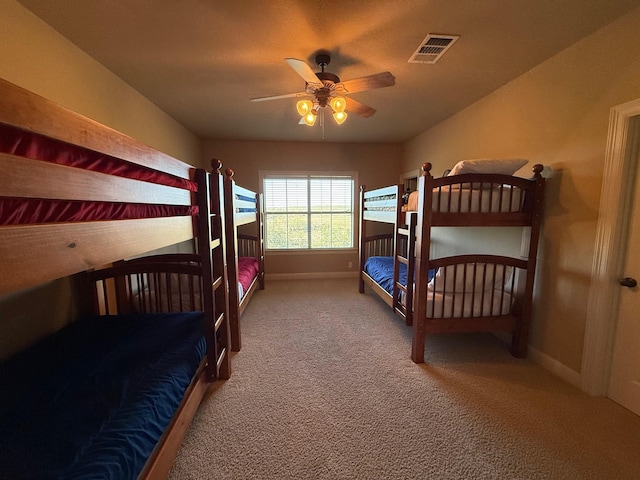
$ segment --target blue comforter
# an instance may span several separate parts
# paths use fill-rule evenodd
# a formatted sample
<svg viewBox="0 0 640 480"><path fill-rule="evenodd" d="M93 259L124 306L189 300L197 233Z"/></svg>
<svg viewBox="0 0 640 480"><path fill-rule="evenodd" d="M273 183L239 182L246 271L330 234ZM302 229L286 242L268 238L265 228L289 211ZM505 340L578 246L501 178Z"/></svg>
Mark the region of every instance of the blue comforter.
<svg viewBox="0 0 640 480"><path fill-rule="evenodd" d="M123 479L136 478L160 437L168 425L204 355L206 348L203 336L203 314L198 312L171 314L157 314L91 318L75 322L57 333L0 365L0 478L56 479L103 478Z"/></svg>
<svg viewBox="0 0 640 480"><path fill-rule="evenodd" d="M375 282L391 295L393 290L393 257L379 256L373 256L366 259L364 270ZM406 287L407 284L407 266L401 263L399 265L399 282ZM429 270L428 277L429 282L434 276L433 270Z"/></svg>

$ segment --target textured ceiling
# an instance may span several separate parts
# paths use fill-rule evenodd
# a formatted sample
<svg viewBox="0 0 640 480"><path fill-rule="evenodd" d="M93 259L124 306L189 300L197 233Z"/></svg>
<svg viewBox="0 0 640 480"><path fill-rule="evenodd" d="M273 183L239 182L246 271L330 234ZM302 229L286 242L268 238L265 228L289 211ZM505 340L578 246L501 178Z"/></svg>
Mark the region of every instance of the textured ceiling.
<svg viewBox="0 0 640 480"><path fill-rule="evenodd" d="M25 6L79 47L100 62L202 139L354 142L403 142L450 116L639 5L636 0L252 0L18 0ZM352 115L339 127L328 118L324 127L299 125L293 98L251 103L250 98L304 91L304 81L283 61L287 56L305 60L318 72L313 60L319 49L331 53L331 64L325 69L347 80L389 70L396 78L396 86L352 94L354 99L378 110L369 119ZM451 49L435 65L408 63L408 59L429 33L461 35Z"/></svg>

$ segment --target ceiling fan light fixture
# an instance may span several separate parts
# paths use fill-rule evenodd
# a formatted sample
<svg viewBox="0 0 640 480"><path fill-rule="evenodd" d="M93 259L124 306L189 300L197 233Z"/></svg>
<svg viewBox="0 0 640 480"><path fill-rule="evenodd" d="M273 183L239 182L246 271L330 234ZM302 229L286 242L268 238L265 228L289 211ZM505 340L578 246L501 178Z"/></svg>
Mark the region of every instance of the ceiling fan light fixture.
<svg viewBox="0 0 640 480"><path fill-rule="evenodd" d="M315 124L317 115L313 110L310 110L309 112L305 114L302 118L304 119L304 123L309 126L313 126Z"/></svg>
<svg viewBox="0 0 640 480"><path fill-rule="evenodd" d="M299 115L304 117L305 116L313 109L313 103L309 100L301 100L297 102L296 107L297 111Z"/></svg>
<svg viewBox="0 0 640 480"><path fill-rule="evenodd" d="M345 111L346 107L346 98L341 96L335 96L337 97L332 97L329 103L334 113L340 113Z"/></svg>
<svg viewBox="0 0 640 480"><path fill-rule="evenodd" d="M325 108L331 111L334 121L338 124L343 124L347 117L346 109L353 113L366 118L374 114L376 110L349 97L348 105L346 95L395 85L395 77L388 71L349 80L343 81L336 75L325 70L331 60L328 53L316 54L316 63L320 68L322 72L314 72L307 62L294 58L285 58L286 63L306 82L304 91L294 93L264 97L252 98L251 101L259 101L290 98L312 97L312 100L298 100L295 107L300 117L298 123L313 126L317 121L323 129Z"/></svg>
<svg viewBox="0 0 640 480"><path fill-rule="evenodd" d="M347 113L343 111L339 111L341 112L335 112L333 113L333 117L337 124L341 124L345 121L347 117Z"/></svg>

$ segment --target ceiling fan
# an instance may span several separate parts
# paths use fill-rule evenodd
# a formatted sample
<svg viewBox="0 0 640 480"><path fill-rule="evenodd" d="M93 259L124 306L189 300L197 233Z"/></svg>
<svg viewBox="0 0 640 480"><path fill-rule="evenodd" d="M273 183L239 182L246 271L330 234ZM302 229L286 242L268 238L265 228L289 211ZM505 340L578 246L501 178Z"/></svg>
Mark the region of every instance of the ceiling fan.
<svg viewBox="0 0 640 480"><path fill-rule="evenodd" d="M344 95L395 85L395 77L389 72L383 72L342 82L336 74L325 72L325 68L330 62L330 56L324 52L316 55L315 60L321 71L316 74L305 61L293 58L284 59L305 81L305 91L281 95L254 98L250 100L255 102L288 98L310 97L313 99L298 101L296 107L302 118L300 122L312 126L318 114L323 112L327 107L332 111L333 117L337 123L343 123L347 116L347 112L355 113L364 117L369 117L374 114L376 110L351 98L346 99Z"/></svg>

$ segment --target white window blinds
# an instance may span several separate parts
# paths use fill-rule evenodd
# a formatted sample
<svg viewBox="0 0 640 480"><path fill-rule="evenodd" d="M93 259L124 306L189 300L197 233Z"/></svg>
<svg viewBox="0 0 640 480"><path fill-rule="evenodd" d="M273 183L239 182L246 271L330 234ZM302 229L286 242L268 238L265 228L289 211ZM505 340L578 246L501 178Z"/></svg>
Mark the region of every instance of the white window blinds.
<svg viewBox="0 0 640 480"><path fill-rule="evenodd" d="M350 176L325 176L298 174L296 175L268 175L264 177L263 187L265 210L266 249L340 249L353 247L353 229L354 179Z"/></svg>

